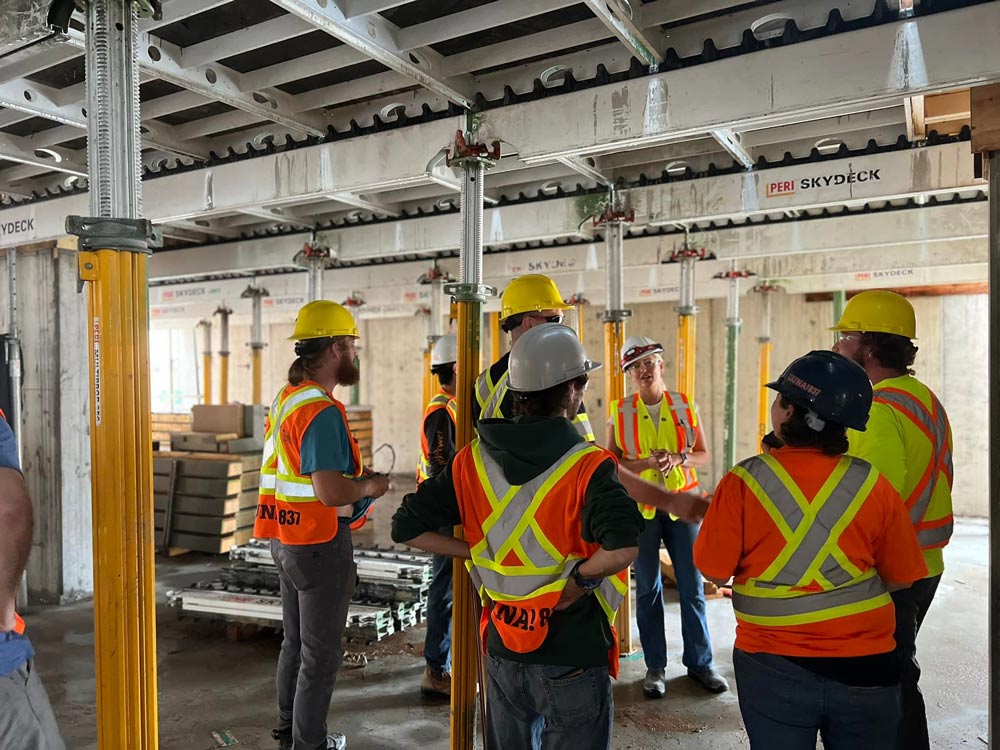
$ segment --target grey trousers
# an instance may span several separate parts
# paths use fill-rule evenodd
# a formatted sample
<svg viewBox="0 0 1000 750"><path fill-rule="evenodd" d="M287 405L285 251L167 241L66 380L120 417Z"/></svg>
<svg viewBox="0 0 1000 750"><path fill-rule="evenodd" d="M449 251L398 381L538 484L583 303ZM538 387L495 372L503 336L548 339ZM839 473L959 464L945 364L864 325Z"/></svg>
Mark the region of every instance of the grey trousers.
<svg viewBox="0 0 1000 750"><path fill-rule="evenodd" d="M33 667L33 661L28 661L8 676L0 677L0 748L7 750L65 750L65 745L61 737L46 691Z"/></svg>
<svg viewBox="0 0 1000 750"><path fill-rule="evenodd" d="M284 545L277 540L271 540L272 554L279 573L283 614L283 637L276 678L279 713L278 732L291 734L294 750L315 750L326 745L327 728L326 723L336 676L342 661L342 640L349 604L355 588L356 574L350 529L346 522L342 522L334 539L327 543L312 545Z"/></svg>

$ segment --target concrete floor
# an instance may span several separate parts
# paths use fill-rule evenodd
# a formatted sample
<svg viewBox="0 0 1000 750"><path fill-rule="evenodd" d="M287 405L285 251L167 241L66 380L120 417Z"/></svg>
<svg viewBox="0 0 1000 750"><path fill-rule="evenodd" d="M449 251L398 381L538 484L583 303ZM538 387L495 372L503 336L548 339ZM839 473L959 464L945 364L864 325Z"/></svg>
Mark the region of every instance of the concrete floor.
<svg viewBox="0 0 1000 750"><path fill-rule="evenodd" d="M164 750L208 750L216 745L210 733L228 729L245 747L266 750L275 746L268 735L275 719L273 677L280 640L269 633L238 643L226 641L222 624L179 620L174 609L158 607L159 714L161 746ZM988 537L984 522L961 522L946 554L947 570L921 635L920 650L933 748L986 748ZM373 657L365 670L342 670L334 695L330 727L347 733L351 750L386 748L448 749L448 706L422 704L417 693L422 667L422 628L394 636L375 647ZM668 590L668 640L671 660L667 699L655 702L644 701L639 684L645 672L640 654L623 661L621 678L615 687L615 748L684 748L691 750L717 750L748 747L734 692L712 697L689 680L679 662L679 618L676 597ZM33 609L26 620L38 654L37 667L48 689L68 747L79 750L97 748L92 607L88 601L71 606ZM224 560L210 556L190 555L159 562L157 588L162 606L164 591L210 575ZM707 602L718 667L734 685L731 655L735 622L729 599L718 599ZM359 537L361 542L384 541L398 492L388 499Z"/></svg>

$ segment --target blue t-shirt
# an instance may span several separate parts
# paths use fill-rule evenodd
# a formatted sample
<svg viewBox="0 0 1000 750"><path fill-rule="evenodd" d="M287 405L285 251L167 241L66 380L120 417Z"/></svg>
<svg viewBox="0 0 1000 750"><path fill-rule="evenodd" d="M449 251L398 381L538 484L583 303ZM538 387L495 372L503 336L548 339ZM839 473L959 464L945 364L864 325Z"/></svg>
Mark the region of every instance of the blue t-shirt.
<svg viewBox="0 0 1000 750"><path fill-rule="evenodd" d="M314 416L303 437L300 447L300 471L302 475L308 475L316 471L337 471L349 474L356 472L351 452L351 444L346 424L338 408L331 405Z"/></svg>
<svg viewBox="0 0 1000 750"><path fill-rule="evenodd" d="M0 677L4 677L12 673L19 667L35 655L30 640L25 636L9 632L0 634ZM12 430L6 420L0 418L0 468L10 468L20 471L16 443Z"/></svg>

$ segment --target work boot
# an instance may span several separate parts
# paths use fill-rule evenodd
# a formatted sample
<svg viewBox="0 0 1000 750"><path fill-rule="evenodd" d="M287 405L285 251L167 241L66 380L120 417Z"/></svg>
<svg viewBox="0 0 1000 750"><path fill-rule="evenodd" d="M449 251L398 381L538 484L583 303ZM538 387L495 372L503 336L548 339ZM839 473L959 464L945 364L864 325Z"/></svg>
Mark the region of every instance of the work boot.
<svg viewBox="0 0 1000 750"><path fill-rule="evenodd" d="M703 670L688 669L688 676L703 686L708 692L717 694L725 692L729 689L728 683L714 667Z"/></svg>
<svg viewBox="0 0 1000 750"><path fill-rule="evenodd" d="M272 738L278 743L279 750L292 750L293 744L292 733L291 729L285 730L274 729L271 733Z"/></svg>
<svg viewBox="0 0 1000 750"><path fill-rule="evenodd" d="M645 697L659 699L664 697L665 693L665 669L648 669L646 675L643 685L643 690Z"/></svg>
<svg viewBox="0 0 1000 750"><path fill-rule="evenodd" d="M434 700L439 700L450 699L451 681L451 675L448 671L434 669L426 665L423 675L421 687L421 697L425 699Z"/></svg>
<svg viewBox="0 0 1000 750"><path fill-rule="evenodd" d="M332 733L327 736L325 744L320 746L317 750L344 750L347 746L346 735L339 733Z"/></svg>

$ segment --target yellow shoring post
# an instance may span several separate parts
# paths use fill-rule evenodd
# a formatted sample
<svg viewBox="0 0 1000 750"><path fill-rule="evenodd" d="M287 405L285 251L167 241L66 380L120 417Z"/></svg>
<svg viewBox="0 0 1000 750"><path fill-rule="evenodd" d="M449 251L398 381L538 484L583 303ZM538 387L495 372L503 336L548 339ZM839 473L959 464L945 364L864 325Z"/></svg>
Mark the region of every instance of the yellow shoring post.
<svg viewBox="0 0 1000 750"><path fill-rule="evenodd" d="M229 400L229 316L233 311L223 303L214 313L220 316L220 347L218 352L220 359L220 385L219 404L226 404Z"/></svg>
<svg viewBox="0 0 1000 750"><path fill-rule="evenodd" d="M594 227L602 227L605 241L605 256L606 308L601 318L604 326L604 364L606 421L611 421L611 403L624 397L624 374L620 366L622 348L625 336L625 322L631 315L631 311L624 308L624 282L623 245L626 224L634 220L634 212L624 210L619 204L623 196L611 191L604 212L594 220ZM630 585L628 591L616 613L615 625L620 653L626 655L634 651L631 626L633 602ZM582 325L582 316L578 316L579 324Z"/></svg>
<svg viewBox="0 0 1000 750"><path fill-rule="evenodd" d="M677 367L677 389L691 400L695 401L696 366L696 317L698 310L695 298L695 263L704 256L704 251L691 249L685 236L684 248L673 255L680 263L680 290L678 312Z"/></svg>
<svg viewBox="0 0 1000 750"><path fill-rule="evenodd" d="M432 344L428 343L423 352L422 403L426 406L433 397L434 385L431 370L431 354Z"/></svg>
<svg viewBox="0 0 1000 750"><path fill-rule="evenodd" d="M501 331L499 323L499 312L492 312L488 314L490 337L490 363L495 363L501 358Z"/></svg>
<svg viewBox="0 0 1000 750"><path fill-rule="evenodd" d="M211 331L212 325L210 320L202 320L196 325L203 330L202 374L203 382L203 403L209 406L212 402L212 364Z"/></svg>
<svg viewBox="0 0 1000 750"><path fill-rule="evenodd" d="M262 323L262 298L270 294L267 290L258 286L255 278L254 280L241 295L241 298L250 298L252 303L252 313L251 332L249 345L251 349L251 385L252 389L251 404L262 404L262 358L261 353L266 344L263 340Z"/></svg>
<svg viewBox="0 0 1000 750"><path fill-rule="evenodd" d="M473 142L474 118L469 115L469 134L457 132L453 151L449 154L448 165L458 165L462 173L460 209L462 228L459 281L443 289L457 302L458 322L458 355L456 449L460 450L475 438L472 416L475 382L481 368L481 338L483 303L496 291L483 284L483 210L485 169L500 158L500 143L494 141L490 147ZM479 693L485 723L485 704L486 688L478 629L480 605L463 561L455 558L453 572L453 629L452 652L453 666L451 692L450 750L472 750L475 732L476 684L480 682ZM463 527L455 527L456 536L462 537Z"/></svg>
<svg viewBox="0 0 1000 750"><path fill-rule="evenodd" d="M127 747L139 750L154 750L157 746L156 642L152 486L152 443L149 369L147 285L147 259L144 253L104 249L80 254L80 277L89 284L88 296L90 327L92 484L93 526L95 558L94 605L99 747L105 750Z"/></svg>
<svg viewBox="0 0 1000 750"><path fill-rule="evenodd" d="M773 344L771 338L771 302L773 293L778 291L779 287L765 281L755 287L754 291L759 292L762 296L763 303L761 336L757 340L759 345L758 402L758 449L764 437L769 432L770 416L770 393L765 385L770 381L771 357L773 349Z"/></svg>

